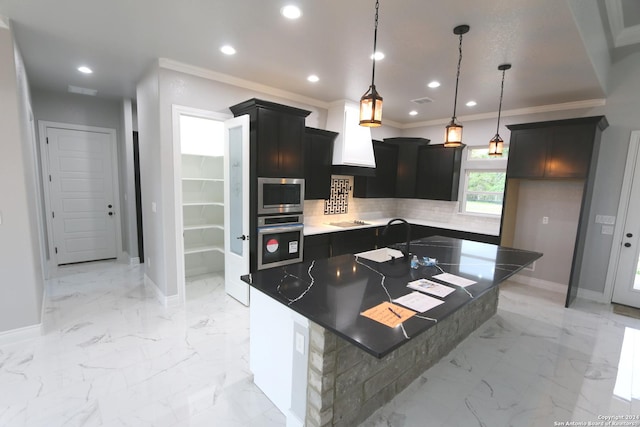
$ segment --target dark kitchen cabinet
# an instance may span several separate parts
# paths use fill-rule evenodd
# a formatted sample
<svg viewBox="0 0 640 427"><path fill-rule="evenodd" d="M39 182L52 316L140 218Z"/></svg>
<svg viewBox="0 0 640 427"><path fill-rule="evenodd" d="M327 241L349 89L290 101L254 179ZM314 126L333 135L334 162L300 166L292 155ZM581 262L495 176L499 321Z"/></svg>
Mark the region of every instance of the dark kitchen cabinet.
<svg viewBox="0 0 640 427"><path fill-rule="evenodd" d="M376 163L375 177L354 176L354 183L353 196L364 198L391 198L395 196L396 184L396 175L398 160L398 146L394 144L389 144L379 141L373 140L373 146Z"/></svg>
<svg viewBox="0 0 640 427"><path fill-rule="evenodd" d="M304 261L307 261L315 259L325 259L331 257L331 233L326 234L310 235L304 237Z"/></svg>
<svg viewBox="0 0 640 427"><path fill-rule="evenodd" d="M305 133L305 171L304 175L305 181L305 199L329 199L331 190L331 173L334 142L338 134L334 132L320 129L310 128L306 128Z"/></svg>
<svg viewBox="0 0 640 427"><path fill-rule="evenodd" d="M511 125L507 126L511 131L507 172L507 177L512 178L535 179L582 179L588 175L595 135L592 123L587 118L558 121Z"/></svg>
<svg viewBox="0 0 640 427"><path fill-rule="evenodd" d="M458 193L463 146L456 148L445 148L443 144L436 145L427 145L418 147L416 182L416 188L415 190L416 198L436 200L453 201L458 201Z"/></svg>
<svg viewBox="0 0 640 427"><path fill-rule="evenodd" d="M255 165L256 177L291 178L300 178L304 176L305 117L309 115L309 111L261 100L254 98L229 108L236 117L245 114L250 115L251 150L251 164Z"/></svg>
<svg viewBox="0 0 640 427"><path fill-rule="evenodd" d="M387 144L393 144L398 146L398 155L396 173L396 181L395 198L415 198L417 166L418 168L418 151L419 147L429 144L429 139L414 137L397 137L395 138L385 138L384 141Z"/></svg>
<svg viewBox="0 0 640 427"><path fill-rule="evenodd" d="M542 122L508 125L511 132L503 211L501 218L501 243L504 247L513 245L518 209L519 188L523 179L552 180L570 179L581 182L583 190L572 257L572 262L565 304L567 308L576 297L581 280L582 265L587 239L587 231L592 213L591 208L597 163L601 142L601 134L609 125L604 115L580 118Z"/></svg>
<svg viewBox="0 0 640 427"><path fill-rule="evenodd" d="M377 236L378 234L376 226L371 228L357 229L331 233L331 256L336 256L346 254L352 254L369 250L375 249L377 244Z"/></svg>

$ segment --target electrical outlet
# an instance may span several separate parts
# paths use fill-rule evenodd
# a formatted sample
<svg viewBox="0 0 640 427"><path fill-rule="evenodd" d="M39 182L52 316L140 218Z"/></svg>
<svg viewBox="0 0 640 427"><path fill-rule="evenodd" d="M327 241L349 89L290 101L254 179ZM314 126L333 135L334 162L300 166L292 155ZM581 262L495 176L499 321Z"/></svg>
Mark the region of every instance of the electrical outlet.
<svg viewBox="0 0 640 427"><path fill-rule="evenodd" d="M305 352L304 349L305 338L303 334L296 332L295 335L295 347L297 352L304 355Z"/></svg>
<svg viewBox="0 0 640 427"><path fill-rule="evenodd" d="M151 261L150 257L147 257L147 268L150 268L151 266Z"/></svg>
<svg viewBox="0 0 640 427"><path fill-rule="evenodd" d="M2 225L2 213L0 210L0 225Z"/></svg>
<svg viewBox="0 0 640 427"><path fill-rule="evenodd" d="M151 205L151 209L153 213L156 213L157 208L156 203L157 202L152 202Z"/></svg>
<svg viewBox="0 0 640 427"><path fill-rule="evenodd" d="M546 224L545 225L549 223L549 217L545 216L543 216L542 220L542 224Z"/></svg>
<svg viewBox="0 0 640 427"><path fill-rule="evenodd" d="M610 225L602 225L602 227L601 234L606 235L613 235L614 233L614 227Z"/></svg>

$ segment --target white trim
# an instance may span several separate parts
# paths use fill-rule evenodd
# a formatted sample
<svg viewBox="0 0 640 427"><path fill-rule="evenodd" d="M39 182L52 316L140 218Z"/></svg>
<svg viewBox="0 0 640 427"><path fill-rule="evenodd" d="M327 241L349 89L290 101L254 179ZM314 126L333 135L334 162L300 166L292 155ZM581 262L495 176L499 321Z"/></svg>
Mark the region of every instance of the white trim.
<svg viewBox="0 0 640 427"><path fill-rule="evenodd" d="M10 22L8 18L2 15L0 15L0 28L9 30L11 29L10 24Z"/></svg>
<svg viewBox="0 0 640 427"><path fill-rule="evenodd" d="M631 197L631 187L633 180L633 175L640 148L640 130L631 131L631 134L624 172L623 182L620 194L617 216L625 215L627 211L630 197ZM617 219L615 226L605 284L604 293L607 302L611 302L616 278L621 248L621 245L616 242L622 242L625 224L625 220Z"/></svg>
<svg viewBox="0 0 640 427"><path fill-rule="evenodd" d="M149 276L145 272L144 277L144 285L149 288L153 291L158 302L163 306L167 308L170 307L176 307L182 304L183 302L177 294L176 295L166 296Z"/></svg>
<svg viewBox="0 0 640 427"><path fill-rule="evenodd" d="M118 147L116 133L116 129L47 121L38 120L40 145L42 174L42 182L44 191L45 201L47 232L49 247L49 268L47 272L47 278L56 277L58 266L55 250L55 244L51 221L51 210L50 189L48 179L49 173L49 159L46 141L47 137L47 130L51 128L82 131L109 134L113 149L111 154L112 160L112 182L114 194L113 208L116 218L116 237L116 256L119 261L123 260L120 199L120 192L118 166Z"/></svg>
<svg viewBox="0 0 640 427"><path fill-rule="evenodd" d="M587 100L538 106L509 110L505 110L501 112L501 117L517 116L524 115L550 112L580 109L586 109L604 106L606 105L606 99L593 99ZM446 124L451 120L450 119L439 119L406 124L402 124L399 128L406 129ZM481 120L497 118L498 112L486 113L456 117L460 122Z"/></svg>
<svg viewBox="0 0 640 427"><path fill-rule="evenodd" d="M577 298L579 298L605 304L607 304L611 301L607 301L603 293L591 290L578 288L577 293Z"/></svg>
<svg viewBox="0 0 640 427"><path fill-rule="evenodd" d="M605 3L612 37L614 42L614 46L617 47L625 46L635 44L640 42L640 25L625 27L624 22L624 14L621 0L607 0Z"/></svg>
<svg viewBox="0 0 640 427"><path fill-rule="evenodd" d="M567 290L568 285L559 283L536 278L535 278L521 274L515 274L508 279L521 284L538 288L559 293L564 296Z"/></svg>
<svg viewBox="0 0 640 427"><path fill-rule="evenodd" d="M175 250L176 266L176 275L177 293L176 297L180 303L184 303L185 299L185 277L184 254L183 229L182 188L182 172L180 130L180 116L182 115L209 119L224 122L233 116L233 115L214 112L181 105L172 104L172 138L174 174L173 178L174 184L173 201L175 220L175 228L176 246Z"/></svg>
<svg viewBox="0 0 640 427"><path fill-rule="evenodd" d="M21 341L28 340L42 336L42 323L34 325L15 329L2 332L0 332L0 347L1 347L17 343Z"/></svg>

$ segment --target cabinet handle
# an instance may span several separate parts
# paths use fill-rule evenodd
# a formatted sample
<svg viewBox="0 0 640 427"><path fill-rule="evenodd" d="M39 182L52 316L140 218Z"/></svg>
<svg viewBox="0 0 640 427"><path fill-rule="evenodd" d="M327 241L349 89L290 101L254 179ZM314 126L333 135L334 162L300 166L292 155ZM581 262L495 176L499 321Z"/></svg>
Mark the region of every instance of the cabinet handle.
<svg viewBox="0 0 640 427"><path fill-rule="evenodd" d="M628 248L631 247L631 243L628 243L628 242L623 245Z"/></svg>
<svg viewBox="0 0 640 427"><path fill-rule="evenodd" d="M626 237L628 238L632 238L633 236L633 234L631 233L626 233Z"/></svg>
<svg viewBox="0 0 640 427"><path fill-rule="evenodd" d="M109 216L113 216L113 212L109 212L108 214Z"/></svg>

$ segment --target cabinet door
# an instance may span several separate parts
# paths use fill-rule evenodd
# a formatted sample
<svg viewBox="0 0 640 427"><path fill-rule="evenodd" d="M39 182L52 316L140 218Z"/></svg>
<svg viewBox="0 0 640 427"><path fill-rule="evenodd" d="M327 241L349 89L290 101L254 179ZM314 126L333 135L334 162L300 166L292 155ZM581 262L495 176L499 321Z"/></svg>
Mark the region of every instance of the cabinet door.
<svg viewBox="0 0 640 427"><path fill-rule="evenodd" d="M460 176L460 172L462 153L464 147L458 148L446 148L442 144L419 147L418 152L418 165L416 185L416 197L419 198L436 200L457 201Z"/></svg>
<svg viewBox="0 0 640 427"><path fill-rule="evenodd" d="M544 177L547 154L547 148L549 136L549 129L528 129L526 130L516 130L512 131L510 139L507 175L510 178L540 178Z"/></svg>
<svg viewBox="0 0 640 427"><path fill-rule="evenodd" d="M304 241L304 249L303 253L304 257L304 261L307 261L317 259L324 259L328 258L331 254L330 250L331 234L321 234L315 235L305 236Z"/></svg>
<svg viewBox="0 0 640 427"><path fill-rule="evenodd" d="M331 174L333 147L334 141L337 135L336 133L319 129L307 128L305 132L305 171L304 175L305 179L305 199L329 199L331 190Z"/></svg>
<svg viewBox="0 0 640 427"><path fill-rule="evenodd" d="M368 177L356 176L354 179L354 197L379 198L390 198L395 196L396 182L396 176L398 157L398 148L396 145L388 144L378 141L373 141L373 145L376 164L375 177Z"/></svg>
<svg viewBox="0 0 640 427"><path fill-rule="evenodd" d="M377 238L377 232L376 228L367 228L365 229L351 230L333 233L331 235L331 252L332 256L336 256L346 254L351 254L374 249L376 248Z"/></svg>
<svg viewBox="0 0 640 427"><path fill-rule="evenodd" d="M304 118L259 107L257 126L257 171L259 177L290 177L299 178L304 176Z"/></svg>
<svg viewBox="0 0 640 427"><path fill-rule="evenodd" d="M548 148L545 175L546 178L583 178L587 176L593 145L593 137L594 133L592 127L583 125L573 125L571 126L560 126L552 128L550 134L551 138Z"/></svg>

